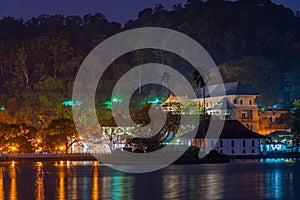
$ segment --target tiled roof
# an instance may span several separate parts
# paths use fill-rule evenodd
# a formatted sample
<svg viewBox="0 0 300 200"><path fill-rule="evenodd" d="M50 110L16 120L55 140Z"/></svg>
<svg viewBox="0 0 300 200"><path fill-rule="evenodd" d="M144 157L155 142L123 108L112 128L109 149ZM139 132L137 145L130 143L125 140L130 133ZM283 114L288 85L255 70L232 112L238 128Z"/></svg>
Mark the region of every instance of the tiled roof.
<svg viewBox="0 0 300 200"><path fill-rule="evenodd" d="M228 95L258 95L248 90L239 83L241 82L233 82L229 83L224 83L225 94ZM205 86L205 97L211 97L209 93L209 91L211 92L214 97L220 96L224 96L224 94L222 88L222 84L216 84L218 85L213 85ZM197 98L202 98L204 97L203 92L203 88L198 88L196 91Z"/></svg>
<svg viewBox="0 0 300 200"><path fill-rule="evenodd" d="M258 134L248 129L238 121L236 120L225 120L223 129L219 138L222 139L239 139L246 138L244 139L255 138L265 138L265 136ZM206 133L210 123L210 120L206 120L205 123L203 120L200 124L195 138L203 138L203 137L204 127L205 129L205 133ZM221 123L221 120L213 120L214 122L214 124ZM213 129L215 127L212 127L212 131Z"/></svg>

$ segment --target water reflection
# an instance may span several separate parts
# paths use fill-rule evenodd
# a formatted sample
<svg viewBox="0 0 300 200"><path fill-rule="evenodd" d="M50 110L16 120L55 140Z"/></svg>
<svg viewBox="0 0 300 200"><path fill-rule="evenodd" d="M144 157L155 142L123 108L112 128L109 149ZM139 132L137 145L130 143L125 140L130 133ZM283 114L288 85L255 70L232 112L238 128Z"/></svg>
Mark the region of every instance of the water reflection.
<svg viewBox="0 0 300 200"><path fill-rule="evenodd" d="M118 172L102 166L90 164L84 165L69 163L69 166L66 162L62 165L54 166L54 163L50 166L43 163L37 163L30 166L22 166L18 162L13 166L0 167L0 199L18 199L18 197L24 199L35 199L39 200L50 199L90 199L94 200L101 199L146 199L235 199L291 199L300 194L299 188L300 172L297 163L284 162L271 164L266 162L262 163L246 163L242 164L236 163L231 164L207 165L189 165L171 166L155 173L137 174L130 174ZM27 187L22 187L25 182Z"/></svg>
<svg viewBox="0 0 300 200"><path fill-rule="evenodd" d="M58 169L58 180L57 195L57 199L60 200L64 200L66 199L65 190L65 172L64 168L60 166Z"/></svg>
<svg viewBox="0 0 300 200"><path fill-rule="evenodd" d="M16 200L18 199L17 184L17 176L15 163L12 163L11 167L10 165L9 168L9 172L10 182L9 199L12 200Z"/></svg>
<svg viewBox="0 0 300 200"><path fill-rule="evenodd" d="M4 172L5 168L3 167L1 167L0 170L0 199L5 199L4 182Z"/></svg>
<svg viewBox="0 0 300 200"><path fill-rule="evenodd" d="M224 190L223 186L224 186L223 174L219 173L214 173L212 174L201 174L201 176L189 175L177 174L179 175L167 175L163 176L163 199L181 199L185 198L186 191L194 191L189 194L190 199L223 199Z"/></svg>
<svg viewBox="0 0 300 200"><path fill-rule="evenodd" d="M114 177L108 176L104 176L106 177L102 177L101 185L103 188L100 195L101 195L100 199L107 199L120 200L124 199L129 200L133 199L133 191L132 191L134 188L133 182L134 184L133 177L129 176L112 176Z"/></svg>
<svg viewBox="0 0 300 200"><path fill-rule="evenodd" d="M72 199L76 199L77 197L77 180L76 176L74 177L72 177Z"/></svg>
<svg viewBox="0 0 300 200"><path fill-rule="evenodd" d="M95 166L93 168L93 182L92 195L92 199L94 200L98 200L99 198L99 189L98 174L98 168L99 167Z"/></svg>
<svg viewBox="0 0 300 200"><path fill-rule="evenodd" d="M165 191L163 195L164 195L164 199L178 199L180 194L181 185L180 182L181 182L180 177L179 175L167 175L169 176L164 176L163 180L163 184L164 190Z"/></svg>
<svg viewBox="0 0 300 200"><path fill-rule="evenodd" d="M35 191L36 199L39 200L43 200L45 199L44 190L44 175L43 164L41 162L37 162L36 165L36 174Z"/></svg>
<svg viewBox="0 0 300 200"><path fill-rule="evenodd" d="M278 170L270 171L272 172L265 173L261 173L260 176L260 196L263 198L273 198L278 199L282 198L282 190L283 186L282 177L282 172Z"/></svg>

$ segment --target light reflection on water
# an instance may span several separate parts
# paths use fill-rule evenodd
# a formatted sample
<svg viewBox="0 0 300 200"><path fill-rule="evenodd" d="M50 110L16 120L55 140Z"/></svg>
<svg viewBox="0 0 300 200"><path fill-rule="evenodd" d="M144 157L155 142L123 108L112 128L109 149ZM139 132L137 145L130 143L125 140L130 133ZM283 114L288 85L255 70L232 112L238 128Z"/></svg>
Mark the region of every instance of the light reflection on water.
<svg viewBox="0 0 300 200"><path fill-rule="evenodd" d="M251 162L235 162L228 164L179 165L173 165L156 172L144 174L130 174L116 171L100 165L73 163L69 165L55 165L37 164L23 166L20 162L12 166L4 166L0 167L0 199L35 199L39 200L50 199L90 199L94 200L101 199L124 199L128 200L133 199L226 199L232 198L237 199L295 199L300 193L299 189L300 173L299 162L264 162L255 161Z"/></svg>
<svg viewBox="0 0 300 200"><path fill-rule="evenodd" d="M3 175L4 171L4 167L1 167L0 170L0 199L5 199L4 186L4 179Z"/></svg>
<svg viewBox="0 0 300 200"><path fill-rule="evenodd" d="M9 168L10 183L9 198L11 200L17 200L18 198L17 186L16 181L17 183L16 179L17 177L16 173L16 169L14 165L11 165Z"/></svg>
<svg viewBox="0 0 300 200"><path fill-rule="evenodd" d="M41 164L39 164L37 165L36 174L35 191L36 196L36 200L43 200L45 199L44 194L44 172L43 168Z"/></svg>

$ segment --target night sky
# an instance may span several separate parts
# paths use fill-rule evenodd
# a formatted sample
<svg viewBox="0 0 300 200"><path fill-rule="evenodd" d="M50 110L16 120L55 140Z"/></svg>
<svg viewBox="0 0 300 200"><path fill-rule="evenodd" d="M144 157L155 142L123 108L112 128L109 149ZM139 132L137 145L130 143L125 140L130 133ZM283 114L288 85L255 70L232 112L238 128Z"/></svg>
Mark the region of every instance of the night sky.
<svg viewBox="0 0 300 200"><path fill-rule="evenodd" d="M131 19L135 19L139 11L149 7L153 8L155 4L160 3L168 9L172 9L172 5L180 3L185 4L186 0L1 0L0 5L0 17L7 16L11 16L19 18L29 19L34 16L37 16L43 14L52 14L75 15L83 15L89 13L93 13L100 12L104 14L109 21L115 21L123 23ZM277 2L295 10L300 10L300 4L298 0L274 0L274 2Z"/></svg>

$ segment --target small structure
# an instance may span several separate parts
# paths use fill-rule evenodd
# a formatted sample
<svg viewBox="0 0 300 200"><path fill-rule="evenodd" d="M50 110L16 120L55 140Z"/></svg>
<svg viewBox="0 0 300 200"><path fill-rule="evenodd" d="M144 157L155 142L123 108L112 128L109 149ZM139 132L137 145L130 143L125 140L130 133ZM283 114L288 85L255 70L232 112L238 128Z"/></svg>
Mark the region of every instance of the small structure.
<svg viewBox="0 0 300 200"><path fill-rule="evenodd" d="M266 139L265 149L267 153L279 153L292 152L294 147L293 148L294 139L294 135L291 133L287 131L276 131L268 135L267 136L267 141Z"/></svg>
<svg viewBox="0 0 300 200"><path fill-rule="evenodd" d="M183 96L173 96L171 95L165 102L160 105L163 111L169 112L176 113L180 111L180 103L185 102L187 102L191 100L187 97Z"/></svg>
<svg viewBox="0 0 300 200"><path fill-rule="evenodd" d="M288 113L288 111L280 110L266 110L262 112L262 117L267 118L269 122L267 127L263 127L265 128L258 133L266 135L276 131L290 131L291 128L282 120L281 119L282 116Z"/></svg>
<svg viewBox="0 0 300 200"><path fill-rule="evenodd" d="M224 126L219 138L206 138L204 137L208 129L211 120L206 120L205 122L201 122L198 129L195 139L192 139L191 146L196 146L206 153L212 149L217 151L222 154L226 154L230 156L256 156L266 152L260 150L260 143L265 143L265 136L253 132L242 125L239 121L235 120L224 120ZM216 121L218 124L218 121L214 120L214 124Z"/></svg>

